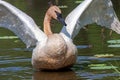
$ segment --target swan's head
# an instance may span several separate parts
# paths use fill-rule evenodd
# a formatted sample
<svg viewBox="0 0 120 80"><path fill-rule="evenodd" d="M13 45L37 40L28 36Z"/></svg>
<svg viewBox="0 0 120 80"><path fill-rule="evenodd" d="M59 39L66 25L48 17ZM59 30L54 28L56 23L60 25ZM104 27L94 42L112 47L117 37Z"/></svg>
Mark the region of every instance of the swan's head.
<svg viewBox="0 0 120 80"><path fill-rule="evenodd" d="M58 9L60 8L54 5L50 6L50 7L47 12L47 13L50 17L59 21L60 22L65 26L66 26L65 20L62 18L62 14L60 9Z"/></svg>

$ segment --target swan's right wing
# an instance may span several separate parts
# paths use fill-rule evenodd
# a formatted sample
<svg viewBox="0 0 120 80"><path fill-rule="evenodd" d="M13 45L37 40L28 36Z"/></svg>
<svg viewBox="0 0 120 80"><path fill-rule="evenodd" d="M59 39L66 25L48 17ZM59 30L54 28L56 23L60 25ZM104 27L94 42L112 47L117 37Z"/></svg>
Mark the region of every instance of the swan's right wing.
<svg viewBox="0 0 120 80"><path fill-rule="evenodd" d="M44 41L46 37L46 36L37 26L33 20L33 19L23 12L10 4L4 1L0 0L0 27L3 27L8 29L12 31L25 43L27 47L34 46L35 46L38 41Z"/></svg>
<svg viewBox="0 0 120 80"><path fill-rule="evenodd" d="M79 33L80 29L89 24L95 23L99 25L113 30L119 34L120 34L120 22L117 17L113 8L113 6L111 0L85 0L79 5L67 16L65 20L67 25L68 26L63 27L62 31L60 32L66 35L68 37L73 39L78 33Z"/></svg>

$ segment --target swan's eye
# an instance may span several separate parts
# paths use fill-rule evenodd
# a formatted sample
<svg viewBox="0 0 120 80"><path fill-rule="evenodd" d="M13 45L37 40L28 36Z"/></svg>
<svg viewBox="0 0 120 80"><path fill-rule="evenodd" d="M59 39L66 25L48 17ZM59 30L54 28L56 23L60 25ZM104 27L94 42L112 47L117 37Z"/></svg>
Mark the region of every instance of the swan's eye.
<svg viewBox="0 0 120 80"><path fill-rule="evenodd" d="M56 11L55 12L57 16L57 20L63 24L65 26L67 26L67 24L66 24L64 19L62 18L62 14Z"/></svg>
<svg viewBox="0 0 120 80"><path fill-rule="evenodd" d="M62 14L56 11L55 12L57 16L57 18L62 18Z"/></svg>

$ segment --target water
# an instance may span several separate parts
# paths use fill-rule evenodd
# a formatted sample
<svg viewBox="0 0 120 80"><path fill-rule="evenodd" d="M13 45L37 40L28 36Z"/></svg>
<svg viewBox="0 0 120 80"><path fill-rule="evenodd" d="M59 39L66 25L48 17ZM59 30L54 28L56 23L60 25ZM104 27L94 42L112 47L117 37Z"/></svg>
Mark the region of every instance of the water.
<svg viewBox="0 0 120 80"><path fill-rule="evenodd" d="M120 38L119 35L113 32L112 37L113 38L109 37L109 31L110 30L106 29L104 34L105 38L101 35L101 28L94 24L90 25L89 24L88 30L81 30L77 37L74 39L74 43L77 45L78 49L78 55L77 62L71 69L71 70L64 71L50 72L35 72L32 67L31 65L31 61L32 49L26 49L25 46L20 39L14 37L10 38L0 38L0 80L108 80L106 79L113 80L119 80L120 78L120 74L116 71L119 70L120 72L120 60L119 47L117 48L109 48L108 45L110 45L106 42L111 39L112 39L116 40ZM37 24L37 25L41 26L41 30L42 28L42 24L44 16L44 14L47 8L48 8L47 1L39 0L13 0L6 0L20 9L25 12L33 18ZM62 8L64 18L76 5L77 5L74 0L70 0L66 1L60 0L61 1L56 0L57 4L60 4L58 5L65 8ZM0 29L0 37L9 36L15 36L11 31L1 28ZM118 16L120 16L120 9L118 9L120 1L116 0L113 0L114 4L116 4L114 7L116 11ZM60 31L62 27L53 27L53 29L51 29L55 32L59 32ZM57 25L62 26L57 21L53 21L54 24L51 25L55 26Z"/></svg>

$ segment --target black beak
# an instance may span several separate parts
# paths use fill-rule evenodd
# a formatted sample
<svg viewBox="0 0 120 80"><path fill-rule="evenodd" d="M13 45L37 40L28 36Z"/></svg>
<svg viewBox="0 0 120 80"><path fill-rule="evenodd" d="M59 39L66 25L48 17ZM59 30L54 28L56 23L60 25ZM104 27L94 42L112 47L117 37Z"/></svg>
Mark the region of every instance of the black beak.
<svg viewBox="0 0 120 80"><path fill-rule="evenodd" d="M54 11L56 12L58 21L62 23L60 24L64 24L62 25L67 26L67 24L66 24L64 19L62 18L62 14L57 12L58 11Z"/></svg>

